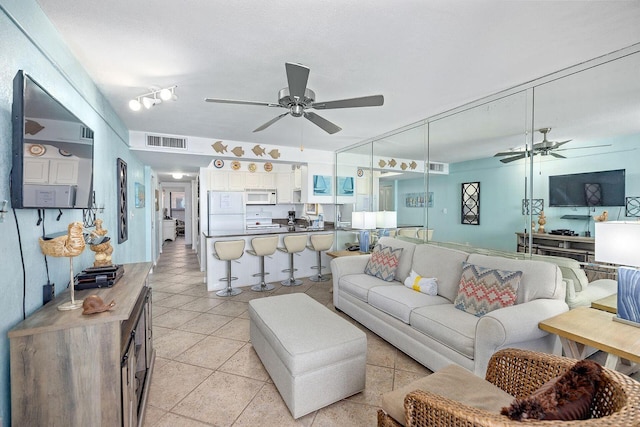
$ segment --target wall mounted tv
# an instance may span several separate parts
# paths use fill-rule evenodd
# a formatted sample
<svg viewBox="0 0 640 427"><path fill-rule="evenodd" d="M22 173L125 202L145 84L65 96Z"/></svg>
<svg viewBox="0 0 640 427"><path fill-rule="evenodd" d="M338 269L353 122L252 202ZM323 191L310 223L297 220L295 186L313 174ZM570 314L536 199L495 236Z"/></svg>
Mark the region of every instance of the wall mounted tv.
<svg viewBox="0 0 640 427"><path fill-rule="evenodd" d="M549 206L553 207L614 206L625 206L625 169L612 170L553 176L549 176Z"/></svg>
<svg viewBox="0 0 640 427"><path fill-rule="evenodd" d="M28 75L20 69L13 81L12 132L13 145L12 150L11 192L12 208L55 208L59 209L78 208L90 208L92 201L93 156L93 131L61 104Z"/></svg>

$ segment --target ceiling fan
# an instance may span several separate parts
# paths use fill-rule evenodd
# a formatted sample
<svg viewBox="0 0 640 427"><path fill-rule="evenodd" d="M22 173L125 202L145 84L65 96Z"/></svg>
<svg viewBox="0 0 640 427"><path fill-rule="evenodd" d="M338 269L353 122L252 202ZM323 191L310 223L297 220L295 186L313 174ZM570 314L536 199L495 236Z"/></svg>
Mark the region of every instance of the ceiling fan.
<svg viewBox="0 0 640 427"><path fill-rule="evenodd" d="M500 159L501 163L507 163L522 159L531 155L550 155L559 158L566 158L566 157L555 152L558 148L571 141L572 140L558 141L550 141L547 139L547 135L551 130L551 128L542 128L537 130L543 134L543 139L541 142L533 144L532 150L518 151L514 151L500 152L495 154L494 157L507 156L513 156L508 158ZM583 147L586 148L596 148L594 147Z"/></svg>
<svg viewBox="0 0 640 427"><path fill-rule="evenodd" d="M205 102L248 105L253 105L284 108L289 110L258 127L253 132L261 131L267 128L285 116L290 114L294 117L304 117L330 134L340 131L340 127L313 112L305 111L310 108L318 110L361 107L378 106L384 105L384 95L377 95L346 99L322 102L315 102L315 92L307 88L307 83L310 69L303 65L295 63L285 63L288 87L281 89L278 94L278 103L249 101L209 98L205 98Z"/></svg>

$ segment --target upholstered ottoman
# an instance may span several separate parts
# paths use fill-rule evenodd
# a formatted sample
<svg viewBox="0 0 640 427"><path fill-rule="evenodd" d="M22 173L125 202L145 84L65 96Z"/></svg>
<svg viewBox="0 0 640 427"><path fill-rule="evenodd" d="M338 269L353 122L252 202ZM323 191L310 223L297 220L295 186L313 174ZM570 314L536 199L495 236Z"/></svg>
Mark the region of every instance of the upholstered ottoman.
<svg viewBox="0 0 640 427"><path fill-rule="evenodd" d="M302 292L256 299L249 301L250 329L251 343L276 386L294 418L298 418L320 408L361 391L365 388L366 349L366 335L356 327Z"/></svg>

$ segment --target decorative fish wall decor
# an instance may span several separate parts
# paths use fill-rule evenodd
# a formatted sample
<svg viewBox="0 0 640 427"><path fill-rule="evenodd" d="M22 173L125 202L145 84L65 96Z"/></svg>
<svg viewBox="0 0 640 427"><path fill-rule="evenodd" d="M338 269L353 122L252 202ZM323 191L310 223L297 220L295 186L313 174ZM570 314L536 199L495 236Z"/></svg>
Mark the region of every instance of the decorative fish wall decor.
<svg viewBox="0 0 640 427"><path fill-rule="evenodd" d="M231 151L236 157L240 157L244 155L244 151L242 147L241 146L237 146L232 150Z"/></svg>
<svg viewBox="0 0 640 427"><path fill-rule="evenodd" d="M227 145L225 145L221 142L223 141L216 141L213 145L212 143L212 148L218 153L225 153L227 150Z"/></svg>

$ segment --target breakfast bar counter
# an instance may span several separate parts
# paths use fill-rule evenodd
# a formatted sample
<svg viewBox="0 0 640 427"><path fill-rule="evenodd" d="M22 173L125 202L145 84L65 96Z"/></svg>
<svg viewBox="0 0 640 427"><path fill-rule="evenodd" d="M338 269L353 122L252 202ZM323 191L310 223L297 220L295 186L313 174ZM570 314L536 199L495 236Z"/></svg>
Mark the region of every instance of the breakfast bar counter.
<svg viewBox="0 0 640 427"><path fill-rule="evenodd" d="M213 256L213 246L215 241L245 240L245 252L241 258L236 261L232 262L232 276L239 278L231 283L233 287L247 287L259 283L259 278L252 276L260 271L259 257L247 254L246 250L251 249L251 240L255 237L272 235L276 234L280 236L278 247L283 247L282 239L286 236L292 234L305 234L309 235L317 233L321 234L334 232L333 225L325 223L325 228L312 228L296 226L291 230L287 225L276 228L221 230L211 230L208 234L204 233L206 264L206 281L208 291L216 291L226 287L226 282L220 280L225 276L225 262L217 259ZM277 282L289 278L289 273L281 271L288 268L289 255L277 250L273 255L265 258L265 270L268 274L265 279L268 282ZM317 260L316 252L306 249L295 256L295 277L309 277L317 272L311 267L316 265ZM329 273L329 266L330 258L323 251L322 256L323 273Z"/></svg>

